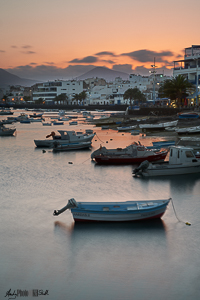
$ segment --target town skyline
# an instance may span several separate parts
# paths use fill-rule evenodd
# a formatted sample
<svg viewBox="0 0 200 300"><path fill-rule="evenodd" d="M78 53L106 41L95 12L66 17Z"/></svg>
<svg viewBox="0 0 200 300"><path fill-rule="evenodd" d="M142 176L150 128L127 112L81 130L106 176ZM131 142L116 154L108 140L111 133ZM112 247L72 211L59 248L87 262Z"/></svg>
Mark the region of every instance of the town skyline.
<svg viewBox="0 0 200 300"><path fill-rule="evenodd" d="M89 71L98 66L130 74L148 75L155 58L158 73L172 76L173 62L183 58L185 48L198 44L198 28L197 23L200 4L198 0L192 0L189 7L187 3L183 3L178 0L164 0L161 7L159 0L148 1L144 0L139 3L134 0L116 1L111 0L98 2L89 0L84 1L78 0L74 1L52 0L33 1L29 0L7 1L0 0L1 5L0 18L1 29L0 54L1 68L22 78L43 80L64 79L73 79ZM187 26L182 22L187 19Z"/></svg>

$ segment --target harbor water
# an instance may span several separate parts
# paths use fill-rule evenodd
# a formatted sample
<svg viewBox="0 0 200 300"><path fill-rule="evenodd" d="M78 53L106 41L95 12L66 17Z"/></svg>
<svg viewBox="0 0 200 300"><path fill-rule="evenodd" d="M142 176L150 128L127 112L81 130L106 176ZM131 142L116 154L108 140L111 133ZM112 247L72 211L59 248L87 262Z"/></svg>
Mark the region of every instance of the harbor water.
<svg viewBox="0 0 200 300"><path fill-rule="evenodd" d="M90 154L101 145L110 148L125 147L138 140L145 145L151 145L152 142L163 138L159 137L134 136L129 133L124 133L109 129L104 130L81 121L76 125L71 127L67 121L63 126L44 126L39 122L27 124L16 123L16 136L0 137L0 199L1 203L0 218L1 249L0 288L0 299L36 298L50 300L61 299L80 300L99 300L103 299L116 300L152 300L157 299L168 300L200 300L200 174L143 179L133 177L132 172L134 166L100 166L91 161ZM53 211L61 208L67 204L68 199L73 198L77 201L117 201L167 199L171 197L173 201L160 221L147 222L107 223L74 223L71 212L67 211L57 217L53 216ZM96 133L90 150L84 150L54 153L50 148L46 150L35 148L34 139L44 139L46 135L59 129L78 130L93 129Z"/></svg>

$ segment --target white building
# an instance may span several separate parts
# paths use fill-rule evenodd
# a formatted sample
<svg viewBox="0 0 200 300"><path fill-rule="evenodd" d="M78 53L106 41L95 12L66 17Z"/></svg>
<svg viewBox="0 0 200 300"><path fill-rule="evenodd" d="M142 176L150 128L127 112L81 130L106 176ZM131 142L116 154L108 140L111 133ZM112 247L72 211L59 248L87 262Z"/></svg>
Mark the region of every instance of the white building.
<svg viewBox="0 0 200 300"><path fill-rule="evenodd" d="M43 83L40 85L38 85L37 90L33 92L33 101L35 101L39 99L39 98L43 98L43 99L46 103L51 102L53 101L55 97L61 94L65 94L67 95L69 99L69 103L71 102L74 95L79 93L83 91L83 81L74 81L76 80L68 81L64 81L58 80L56 81L51 81Z"/></svg>
<svg viewBox="0 0 200 300"><path fill-rule="evenodd" d="M196 104L199 105L199 92L200 84L199 79L200 81L200 67L199 69L200 63L200 45L192 45L191 47L187 48L185 48L185 52L184 59L176 61L174 61L174 65L173 74L175 78L178 75L182 75L186 77L188 81L196 85L196 93L195 91L194 96L196 99ZM198 97L195 96L198 95Z"/></svg>

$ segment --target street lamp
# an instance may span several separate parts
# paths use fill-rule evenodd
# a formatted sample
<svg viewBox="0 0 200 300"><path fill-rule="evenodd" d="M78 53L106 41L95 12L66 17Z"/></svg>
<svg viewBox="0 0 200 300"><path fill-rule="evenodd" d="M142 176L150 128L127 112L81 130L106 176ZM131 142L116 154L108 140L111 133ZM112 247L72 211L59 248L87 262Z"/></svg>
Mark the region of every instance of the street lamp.
<svg viewBox="0 0 200 300"><path fill-rule="evenodd" d="M150 66L153 68L153 71L148 71L153 74L154 74L153 87L153 103L155 106L155 76L156 70L154 69L158 66L155 65L155 56L154 59L154 64Z"/></svg>
<svg viewBox="0 0 200 300"><path fill-rule="evenodd" d="M198 57L193 59L196 60L196 104L198 107L198 82L199 84L198 75Z"/></svg>

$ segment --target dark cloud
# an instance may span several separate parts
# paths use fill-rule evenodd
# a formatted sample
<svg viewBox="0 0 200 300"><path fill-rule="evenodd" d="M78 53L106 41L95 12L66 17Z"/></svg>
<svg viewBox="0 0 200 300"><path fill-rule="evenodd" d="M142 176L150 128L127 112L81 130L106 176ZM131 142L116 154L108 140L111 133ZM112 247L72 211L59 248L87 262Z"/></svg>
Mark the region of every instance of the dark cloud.
<svg viewBox="0 0 200 300"><path fill-rule="evenodd" d="M44 62L44 64L51 65L55 65L55 63L53 62Z"/></svg>
<svg viewBox="0 0 200 300"><path fill-rule="evenodd" d="M0 49L0 53L5 53L7 51L1 50Z"/></svg>
<svg viewBox="0 0 200 300"><path fill-rule="evenodd" d="M25 45L21 47L24 49L28 49L33 47L29 45Z"/></svg>
<svg viewBox="0 0 200 300"><path fill-rule="evenodd" d="M97 58L94 56L88 56L82 59L74 59L69 62L70 63L93 63L98 62L98 58Z"/></svg>
<svg viewBox="0 0 200 300"><path fill-rule="evenodd" d="M99 56L107 56L105 55L110 56L116 56L113 52L105 51L101 52L99 52L94 55Z"/></svg>
<svg viewBox="0 0 200 300"><path fill-rule="evenodd" d="M11 45L11 48L19 48L15 45Z"/></svg>
<svg viewBox="0 0 200 300"><path fill-rule="evenodd" d="M111 64L114 64L115 62L111 60L100 60L103 62Z"/></svg>
<svg viewBox="0 0 200 300"><path fill-rule="evenodd" d="M173 52L169 51L163 51L159 52L143 49L144 50L140 50L127 53L123 53L120 55L125 56L127 56L134 60L141 62L153 62L155 56L156 63L157 62L167 62L167 60L163 58L166 57L171 57L174 55Z"/></svg>
<svg viewBox="0 0 200 300"><path fill-rule="evenodd" d="M32 51L24 51L21 53L26 54L36 54L36 52Z"/></svg>
<svg viewBox="0 0 200 300"><path fill-rule="evenodd" d="M116 71L124 72L130 74L133 72L132 67L132 65L130 64L115 64L117 65L113 65L112 69Z"/></svg>

